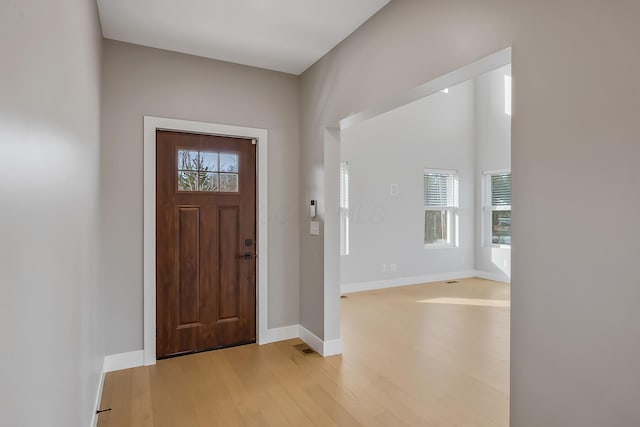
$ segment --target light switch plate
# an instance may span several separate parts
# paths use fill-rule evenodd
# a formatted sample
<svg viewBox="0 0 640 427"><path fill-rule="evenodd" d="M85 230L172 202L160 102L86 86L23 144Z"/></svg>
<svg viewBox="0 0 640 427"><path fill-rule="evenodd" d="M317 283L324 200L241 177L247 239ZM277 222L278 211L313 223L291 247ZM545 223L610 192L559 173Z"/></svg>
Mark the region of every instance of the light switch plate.
<svg viewBox="0 0 640 427"><path fill-rule="evenodd" d="M319 235L320 233L320 223L317 221L311 221L310 224L310 234L313 235Z"/></svg>
<svg viewBox="0 0 640 427"><path fill-rule="evenodd" d="M391 184L390 189L390 195L393 196L398 196L399 192L399 188L398 184Z"/></svg>

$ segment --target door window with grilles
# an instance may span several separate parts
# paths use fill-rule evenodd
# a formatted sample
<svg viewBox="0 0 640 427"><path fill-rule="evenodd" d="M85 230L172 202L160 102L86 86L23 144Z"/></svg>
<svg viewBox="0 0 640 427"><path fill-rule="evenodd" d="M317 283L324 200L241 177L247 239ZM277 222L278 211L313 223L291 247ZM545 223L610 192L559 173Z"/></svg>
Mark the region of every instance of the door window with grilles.
<svg viewBox="0 0 640 427"><path fill-rule="evenodd" d="M204 151L183 149L179 149L177 156L177 177L178 191L193 192L239 192L239 176L238 153L223 153Z"/></svg>

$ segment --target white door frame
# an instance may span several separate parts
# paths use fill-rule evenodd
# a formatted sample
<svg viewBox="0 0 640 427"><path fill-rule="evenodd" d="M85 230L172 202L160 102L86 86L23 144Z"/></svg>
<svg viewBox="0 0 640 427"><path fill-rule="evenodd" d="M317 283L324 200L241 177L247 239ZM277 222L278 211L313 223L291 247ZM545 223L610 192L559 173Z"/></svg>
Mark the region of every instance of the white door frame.
<svg viewBox="0 0 640 427"><path fill-rule="evenodd" d="M144 309L143 325L144 331L144 365L152 365L156 363L156 130L167 130L256 139L257 143L257 218L257 257L256 310L256 341L261 345L267 338L268 277L267 240L268 236L267 203L268 199L267 174L268 133L266 129L242 127L148 116L144 116L144 213L143 218L144 238L143 255Z"/></svg>

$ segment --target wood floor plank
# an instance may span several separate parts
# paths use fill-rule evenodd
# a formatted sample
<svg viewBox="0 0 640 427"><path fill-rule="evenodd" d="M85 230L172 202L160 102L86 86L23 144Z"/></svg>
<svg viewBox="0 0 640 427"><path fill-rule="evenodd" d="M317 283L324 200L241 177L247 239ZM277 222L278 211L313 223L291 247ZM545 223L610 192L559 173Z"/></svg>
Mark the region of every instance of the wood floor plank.
<svg viewBox="0 0 640 427"><path fill-rule="evenodd" d="M149 376L149 372L144 369L133 369L131 373L132 378L131 407L131 417L132 423L138 423L135 425L142 427L153 427L153 412L151 399L151 395L149 392L150 387Z"/></svg>
<svg viewBox="0 0 640 427"><path fill-rule="evenodd" d="M350 294L341 301L343 355L323 358L316 354L305 356L293 347L301 340L290 340L262 346L250 345L159 361L157 365L109 373L105 380L100 408L113 408L99 416L99 427L130 427L289 426L420 426L443 427L506 427L508 423L509 391L509 286L502 283L478 279L467 279L451 284L443 282Z"/></svg>

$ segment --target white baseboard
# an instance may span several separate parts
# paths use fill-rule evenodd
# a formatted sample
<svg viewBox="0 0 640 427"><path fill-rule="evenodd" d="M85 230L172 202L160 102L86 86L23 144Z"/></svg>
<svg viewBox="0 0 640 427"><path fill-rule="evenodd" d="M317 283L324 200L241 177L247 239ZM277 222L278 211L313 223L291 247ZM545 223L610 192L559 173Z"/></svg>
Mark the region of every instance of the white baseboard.
<svg viewBox="0 0 640 427"><path fill-rule="evenodd" d="M343 350L343 344L342 339L335 339L333 340L325 341L323 346L323 350L322 355L325 356L330 356L335 355L342 354Z"/></svg>
<svg viewBox="0 0 640 427"><path fill-rule="evenodd" d="M311 347L317 352L322 355L324 348L324 342L318 337L307 329L301 325L299 325L299 338L301 339Z"/></svg>
<svg viewBox="0 0 640 427"><path fill-rule="evenodd" d="M268 329L267 332L267 336L263 338L261 336L259 344L261 345L281 341L297 338L299 338L299 327L296 323L296 325L292 325L278 328Z"/></svg>
<svg viewBox="0 0 640 427"><path fill-rule="evenodd" d="M342 353L342 340L338 339L327 341L322 340L303 326L299 324L299 338L305 342L317 352L324 357L329 356L340 354Z"/></svg>
<svg viewBox="0 0 640 427"><path fill-rule="evenodd" d="M503 273L493 273L481 271L477 270L476 272L475 270L475 277L476 277L489 280L497 281L506 283L510 283L510 277Z"/></svg>
<svg viewBox="0 0 640 427"><path fill-rule="evenodd" d="M109 372L137 367L144 365L144 351L142 350L125 353L106 355L104 359L103 372Z"/></svg>
<svg viewBox="0 0 640 427"><path fill-rule="evenodd" d="M470 271L466 271L419 276L408 277L391 279L379 281L362 282L346 284L341 284L341 293L343 294L347 293L389 288L434 282L467 278L476 276L476 272L472 270Z"/></svg>
<svg viewBox="0 0 640 427"><path fill-rule="evenodd" d="M328 341L324 341L304 327L298 324L279 328L268 329L267 337L260 340L260 345L297 338L301 339L311 347L318 353L323 356L328 356L340 354L342 353L342 339L337 339Z"/></svg>
<svg viewBox="0 0 640 427"><path fill-rule="evenodd" d="M95 403L95 407L91 423L91 427L96 427L98 422L98 416L97 412L100 408L102 395L106 373L119 370L143 366L144 358L144 354L143 350L110 355L104 355L103 363L97 390Z"/></svg>

